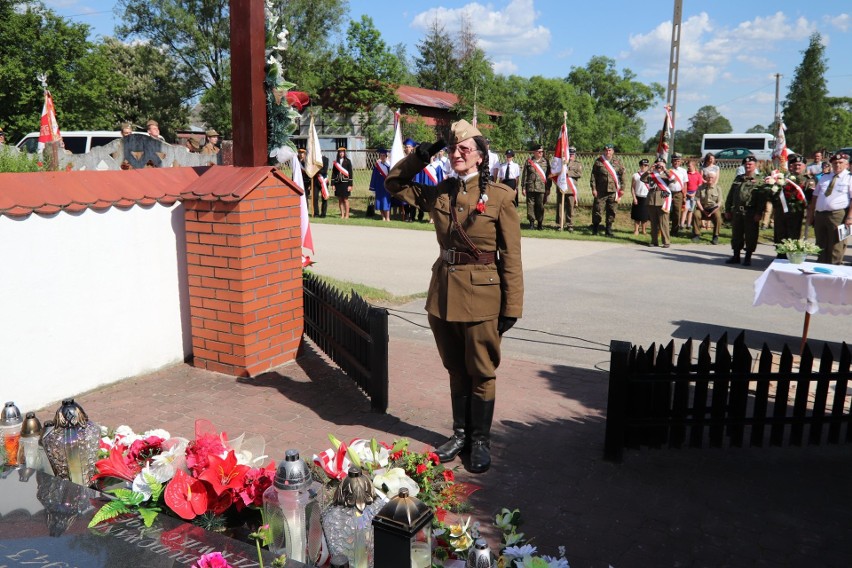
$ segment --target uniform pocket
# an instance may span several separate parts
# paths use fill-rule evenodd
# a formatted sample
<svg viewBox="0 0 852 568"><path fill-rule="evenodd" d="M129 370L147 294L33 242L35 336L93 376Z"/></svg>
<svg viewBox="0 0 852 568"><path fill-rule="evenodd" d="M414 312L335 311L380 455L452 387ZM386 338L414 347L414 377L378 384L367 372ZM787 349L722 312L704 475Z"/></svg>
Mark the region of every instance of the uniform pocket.
<svg viewBox="0 0 852 568"><path fill-rule="evenodd" d="M474 319L479 320L489 319L497 316L500 310L502 294L499 277L496 271L490 270L474 270L470 272L471 285L470 308L471 314Z"/></svg>

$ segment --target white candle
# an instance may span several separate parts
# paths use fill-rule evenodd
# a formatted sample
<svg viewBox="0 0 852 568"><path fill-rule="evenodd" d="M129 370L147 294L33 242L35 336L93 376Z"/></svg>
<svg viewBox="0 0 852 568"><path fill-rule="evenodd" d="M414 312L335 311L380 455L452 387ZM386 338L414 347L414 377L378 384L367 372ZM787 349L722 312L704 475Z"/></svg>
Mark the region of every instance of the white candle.
<svg viewBox="0 0 852 568"><path fill-rule="evenodd" d="M431 568L431 548L428 543L418 542L411 545L411 568Z"/></svg>

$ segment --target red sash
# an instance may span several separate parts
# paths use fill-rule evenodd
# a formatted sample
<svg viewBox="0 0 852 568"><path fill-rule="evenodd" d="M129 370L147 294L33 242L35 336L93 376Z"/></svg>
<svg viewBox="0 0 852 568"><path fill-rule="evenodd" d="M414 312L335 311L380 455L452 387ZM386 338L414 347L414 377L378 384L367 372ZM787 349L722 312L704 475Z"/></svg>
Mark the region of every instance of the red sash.
<svg viewBox="0 0 852 568"><path fill-rule="evenodd" d="M390 167L388 166L382 162L376 162L375 166L374 167L380 174L384 178L386 178L389 172L384 169Z"/></svg>
<svg viewBox="0 0 852 568"><path fill-rule="evenodd" d="M805 203L806 199L803 189L797 184L791 180L787 178L787 182L784 187L780 189L779 193L779 197L781 202L783 212L785 213L789 212L789 208L786 199L785 190L787 186L792 186L792 188L796 190L796 199Z"/></svg>
<svg viewBox="0 0 852 568"><path fill-rule="evenodd" d="M577 188L573 178L570 177L566 175L566 181L568 185L568 187L571 191L573 195L574 200L576 201L577 199Z"/></svg>
<svg viewBox="0 0 852 568"><path fill-rule="evenodd" d="M349 172L342 166L339 162L335 161L334 164L335 169L345 177L345 178L349 178L350 176Z"/></svg>
<svg viewBox="0 0 852 568"><path fill-rule="evenodd" d="M683 182L680 178L678 173L674 169L670 169L668 173L669 173L669 179L677 183L677 184L680 188L678 192L683 190L684 188Z"/></svg>
<svg viewBox="0 0 852 568"><path fill-rule="evenodd" d="M546 178L545 173L539 165L531 159L528 159L528 163L535 171L540 179L541 179L542 183L546 183Z"/></svg>

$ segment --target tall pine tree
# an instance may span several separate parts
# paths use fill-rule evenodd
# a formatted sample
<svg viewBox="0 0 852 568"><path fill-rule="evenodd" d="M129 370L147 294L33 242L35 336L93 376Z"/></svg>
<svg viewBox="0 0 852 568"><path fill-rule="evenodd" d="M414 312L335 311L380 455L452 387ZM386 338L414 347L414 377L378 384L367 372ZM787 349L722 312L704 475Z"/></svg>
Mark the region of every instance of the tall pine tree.
<svg viewBox="0 0 852 568"><path fill-rule="evenodd" d="M827 102L827 89L825 75L827 68L827 61L824 54L825 50L820 33L815 33L810 36L808 48L803 52L803 60L796 69L783 108L783 118L787 127L786 138L788 145L801 153L810 153L825 146L828 124L829 108Z"/></svg>
<svg viewBox="0 0 852 568"><path fill-rule="evenodd" d="M441 91L450 91L454 80L454 74L457 67L454 55L453 40L436 17L422 41L418 43L417 47L419 54L414 61L418 83L420 87Z"/></svg>

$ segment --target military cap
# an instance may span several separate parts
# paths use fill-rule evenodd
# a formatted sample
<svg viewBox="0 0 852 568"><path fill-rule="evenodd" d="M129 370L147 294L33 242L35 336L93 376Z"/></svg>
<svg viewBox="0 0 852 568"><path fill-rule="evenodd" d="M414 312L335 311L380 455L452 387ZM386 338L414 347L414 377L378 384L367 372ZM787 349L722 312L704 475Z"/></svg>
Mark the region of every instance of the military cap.
<svg viewBox="0 0 852 568"><path fill-rule="evenodd" d="M387 149L383 148L384 147L379 147L377 150L378 154L386 154L388 153Z"/></svg>
<svg viewBox="0 0 852 568"><path fill-rule="evenodd" d="M188 138L187 141L188 146L192 148L194 150L199 150L200 148L199 142L193 138Z"/></svg>
<svg viewBox="0 0 852 568"><path fill-rule="evenodd" d="M803 156L798 154L790 154L787 159L788 166L790 164L798 163L802 163L806 162Z"/></svg>
<svg viewBox="0 0 852 568"><path fill-rule="evenodd" d="M407 146L411 146L413 147L417 145L417 144L413 139L409 138L408 138L404 141L404 145Z"/></svg>
<svg viewBox="0 0 852 568"><path fill-rule="evenodd" d="M534 152L540 151L544 151L544 149L542 145L540 144L536 144L538 145L533 145L531 150Z"/></svg>
<svg viewBox="0 0 852 568"><path fill-rule="evenodd" d="M218 137L219 135L219 133L214 129L208 129L205 134L208 137Z"/></svg>
<svg viewBox="0 0 852 568"><path fill-rule="evenodd" d="M513 157L515 154L513 150L509 149L510 150L506 150L505 155L508 157Z"/></svg>
<svg viewBox="0 0 852 568"><path fill-rule="evenodd" d="M836 153L830 157L829 161L832 162L839 160L844 160L848 161L849 159L849 155L845 153Z"/></svg>
<svg viewBox="0 0 852 568"><path fill-rule="evenodd" d="M654 164L655 166L660 164L664 165L666 164L665 160L660 159L662 158L657 158L656 160L655 158Z"/></svg>
<svg viewBox="0 0 852 568"><path fill-rule="evenodd" d="M672 161L677 160L682 160L682 156L680 154L676 153L675 152L672 156Z"/></svg>
<svg viewBox="0 0 852 568"><path fill-rule="evenodd" d="M604 145L604 149L614 149L614 144L610 143Z"/></svg>
<svg viewBox="0 0 852 568"><path fill-rule="evenodd" d="M577 150L576 147L572 146L569 146L569 152L572 154L576 154Z"/></svg>
<svg viewBox="0 0 852 568"><path fill-rule="evenodd" d="M639 165L642 166L649 165L649 160L647 159L642 159L639 161Z"/></svg>
<svg viewBox="0 0 852 568"><path fill-rule="evenodd" d="M341 146L337 148L338 153L340 151L344 151L344 152L346 151L346 147Z"/></svg>
<svg viewBox="0 0 852 568"><path fill-rule="evenodd" d="M150 127L153 126L157 127L159 126L157 121L153 120L148 120L146 124L146 127Z"/></svg>
<svg viewBox="0 0 852 568"><path fill-rule="evenodd" d="M464 119L456 122L452 123L449 143L453 145L477 136L482 136L480 131Z"/></svg>
<svg viewBox="0 0 852 568"><path fill-rule="evenodd" d="M748 162L757 162L757 160L755 156L751 155L750 156L746 156L742 161L742 164L744 164Z"/></svg>

